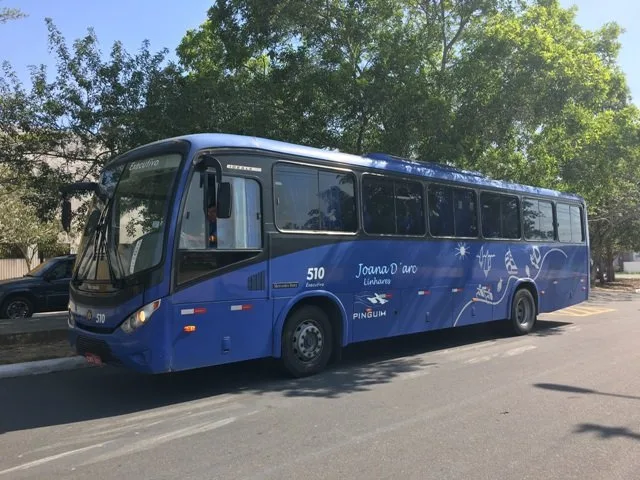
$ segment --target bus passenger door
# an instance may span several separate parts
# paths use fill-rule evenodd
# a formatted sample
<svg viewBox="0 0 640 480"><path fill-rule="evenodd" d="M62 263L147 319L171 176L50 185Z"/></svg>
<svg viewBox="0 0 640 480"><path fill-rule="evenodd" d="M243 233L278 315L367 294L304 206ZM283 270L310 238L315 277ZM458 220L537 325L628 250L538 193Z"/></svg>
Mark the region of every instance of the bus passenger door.
<svg viewBox="0 0 640 480"><path fill-rule="evenodd" d="M174 295L173 364L175 369L192 368L264 357L271 353L271 313L268 300L268 265L262 239L262 206L260 185L256 179L223 175L220 183L212 171L196 172L192 178L182 214L176 278L179 291Z"/></svg>

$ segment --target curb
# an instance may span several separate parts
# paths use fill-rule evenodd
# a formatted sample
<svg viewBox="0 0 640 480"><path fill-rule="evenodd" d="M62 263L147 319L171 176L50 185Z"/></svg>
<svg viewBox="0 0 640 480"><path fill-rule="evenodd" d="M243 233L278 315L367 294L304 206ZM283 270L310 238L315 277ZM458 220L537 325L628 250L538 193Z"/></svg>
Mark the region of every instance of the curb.
<svg viewBox="0 0 640 480"><path fill-rule="evenodd" d="M49 373L86 367L91 366L83 357L79 356L70 357L37 361L5 365L0 365L0 379L4 378L8 378Z"/></svg>

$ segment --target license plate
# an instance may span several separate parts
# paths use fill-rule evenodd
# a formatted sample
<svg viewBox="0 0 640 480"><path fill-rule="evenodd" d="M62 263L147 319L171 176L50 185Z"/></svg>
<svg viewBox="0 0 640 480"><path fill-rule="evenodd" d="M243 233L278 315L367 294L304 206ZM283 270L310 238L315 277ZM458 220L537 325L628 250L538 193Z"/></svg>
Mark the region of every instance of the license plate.
<svg viewBox="0 0 640 480"><path fill-rule="evenodd" d="M95 365L102 365L103 362L99 356L92 354L85 354L85 357L88 363Z"/></svg>

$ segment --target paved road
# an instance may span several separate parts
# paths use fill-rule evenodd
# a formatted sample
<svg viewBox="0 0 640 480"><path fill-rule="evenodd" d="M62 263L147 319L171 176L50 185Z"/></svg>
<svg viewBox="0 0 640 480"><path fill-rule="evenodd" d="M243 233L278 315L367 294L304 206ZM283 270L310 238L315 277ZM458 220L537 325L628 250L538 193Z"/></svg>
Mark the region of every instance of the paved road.
<svg viewBox="0 0 640 480"><path fill-rule="evenodd" d="M379 479L640 479L640 300L611 296L587 306L543 318L533 336L514 338L502 335L493 325L378 343L350 350L342 366L315 378L293 381L280 378L268 362L202 370L172 377L143 377L107 369L92 369L0 381L0 479L119 479L352 478Z"/></svg>

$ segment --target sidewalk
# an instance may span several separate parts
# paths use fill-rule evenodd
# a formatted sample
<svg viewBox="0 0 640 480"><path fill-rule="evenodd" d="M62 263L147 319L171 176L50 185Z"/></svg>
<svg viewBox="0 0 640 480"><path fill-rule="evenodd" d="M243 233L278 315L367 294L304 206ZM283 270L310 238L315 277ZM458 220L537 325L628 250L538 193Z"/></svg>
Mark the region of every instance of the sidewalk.
<svg viewBox="0 0 640 480"><path fill-rule="evenodd" d="M0 335L4 335L14 333L19 333L32 332L56 329L66 329L67 325L67 315L64 311L44 314L37 314L30 318L22 319L0 319Z"/></svg>
<svg viewBox="0 0 640 480"><path fill-rule="evenodd" d="M76 356L70 347L67 338L67 319L65 313L39 315L26 319L0 319L0 378L53 371L79 366L85 360Z"/></svg>
<svg viewBox="0 0 640 480"><path fill-rule="evenodd" d="M0 346L30 343L39 343L49 340L59 340L66 337L67 321L66 313L54 313L37 315L31 318L21 319L0 319Z"/></svg>

